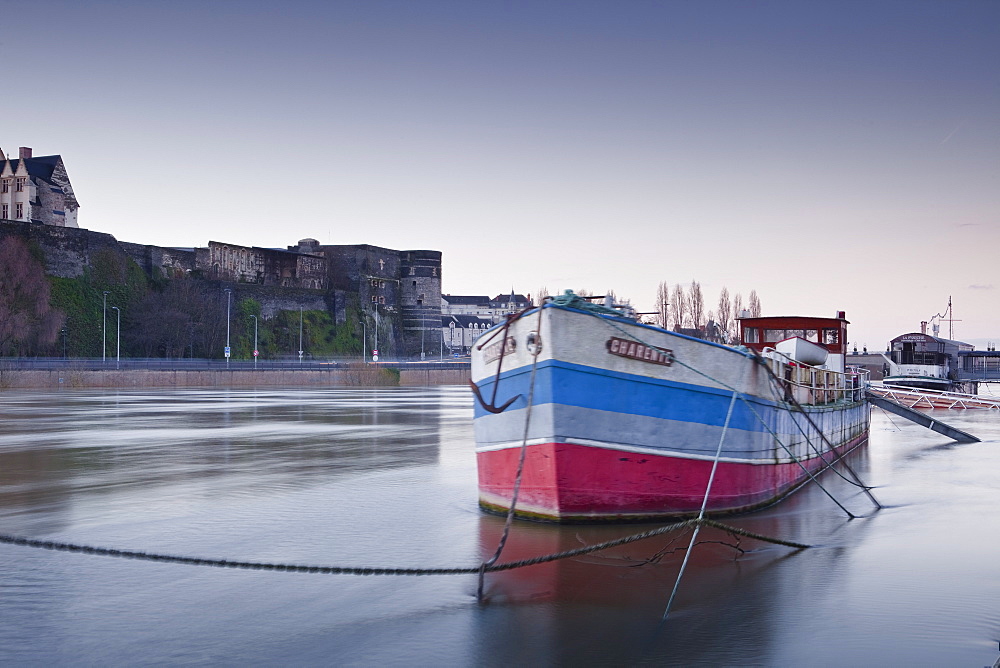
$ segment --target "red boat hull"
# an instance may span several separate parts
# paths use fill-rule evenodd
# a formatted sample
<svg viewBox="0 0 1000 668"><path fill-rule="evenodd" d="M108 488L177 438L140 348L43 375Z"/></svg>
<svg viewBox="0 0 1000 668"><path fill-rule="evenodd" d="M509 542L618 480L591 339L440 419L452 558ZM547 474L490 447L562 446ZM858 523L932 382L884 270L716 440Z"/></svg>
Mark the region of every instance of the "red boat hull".
<svg viewBox="0 0 1000 668"><path fill-rule="evenodd" d="M654 519L695 515L700 511L712 468L711 460L652 455L566 443L545 443L527 446L524 469L516 507L518 516L551 521L612 521ZM706 511L715 514L742 512L770 504L788 494L808 479L803 466L812 473L823 469L840 455L864 443L868 439L865 433L832 452L797 463L759 464L719 462ZM481 507L503 513L509 507L522 449L515 447L477 453Z"/></svg>

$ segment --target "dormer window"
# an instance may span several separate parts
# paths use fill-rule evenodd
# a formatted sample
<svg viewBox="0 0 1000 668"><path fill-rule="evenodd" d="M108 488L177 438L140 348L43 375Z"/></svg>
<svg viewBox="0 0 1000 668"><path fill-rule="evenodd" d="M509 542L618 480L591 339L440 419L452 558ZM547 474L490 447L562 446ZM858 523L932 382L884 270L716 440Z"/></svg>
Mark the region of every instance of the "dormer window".
<svg viewBox="0 0 1000 668"><path fill-rule="evenodd" d="M16 180L16 186L15 188L16 192L22 192L24 188L25 181L25 177L18 177Z"/></svg>
<svg viewBox="0 0 1000 668"><path fill-rule="evenodd" d="M9 189L10 179L3 179L0 185L0 192L4 193L8 193Z"/></svg>

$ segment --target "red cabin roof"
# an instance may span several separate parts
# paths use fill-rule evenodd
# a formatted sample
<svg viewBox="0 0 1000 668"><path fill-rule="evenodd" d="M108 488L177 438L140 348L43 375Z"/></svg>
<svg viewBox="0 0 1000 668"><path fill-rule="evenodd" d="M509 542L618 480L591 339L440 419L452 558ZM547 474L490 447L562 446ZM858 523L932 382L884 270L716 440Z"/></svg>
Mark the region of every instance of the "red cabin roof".
<svg viewBox="0 0 1000 668"><path fill-rule="evenodd" d="M739 318L740 326L740 343L761 353L765 348L772 348L780 341L794 337L799 337L824 347L832 354L845 354L847 345L846 328L847 322L843 312L839 312L837 317L831 318L800 316L776 316Z"/></svg>

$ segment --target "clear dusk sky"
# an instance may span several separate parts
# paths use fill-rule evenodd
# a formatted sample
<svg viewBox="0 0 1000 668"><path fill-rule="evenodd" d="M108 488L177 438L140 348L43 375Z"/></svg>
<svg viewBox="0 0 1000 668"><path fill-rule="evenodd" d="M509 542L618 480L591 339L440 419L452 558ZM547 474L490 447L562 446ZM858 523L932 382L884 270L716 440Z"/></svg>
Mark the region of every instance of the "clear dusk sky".
<svg viewBox="0 0 1000 668"><path fill-rule="evenodd" d="M445 293L458 294L610 289L651 311L659 282L700 284L712 309L723 286L744 296L756 288L766 315L848 313L851 341L875 350L955 303L954 337L984 346L1000 336L1000 1L544 1L171 1L0 0L0 56L4 105L0 145L9 154L30 145L37 155L62 154L80 202L79 225L128 241L167 246L205 246L209 240L268 247L290 246L301 240L443 251Z"/></svg>

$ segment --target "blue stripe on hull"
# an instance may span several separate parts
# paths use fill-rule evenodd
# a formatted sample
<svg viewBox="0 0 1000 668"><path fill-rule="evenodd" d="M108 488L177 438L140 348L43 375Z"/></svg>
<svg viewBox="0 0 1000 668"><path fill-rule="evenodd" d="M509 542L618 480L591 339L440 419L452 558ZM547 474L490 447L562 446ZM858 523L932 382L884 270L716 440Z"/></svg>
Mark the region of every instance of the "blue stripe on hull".
<svg viewBox="0 0 1000 668"><path fill-rule="evenodd" d="M538 364L534 397L535 406L550 403L596 409L628 415L637 415L720 426L724 424L732 393L728 390L627 374L559 361L547 361ZM512 397L520 395L510 409L526 408L531 376L530 367L523 367L501 375L495 404L501 405ZM765 429L744 402L738 402L729 425L739 429L760 431ZM477 383L484 398L492 397L495 378L491 377ZM757 397L746 397L762 408L775 407L775 402ZM490 414L476 403L475 414L476 418Z"/></svg>
<svg viewBox="0 0 1000 668"><path fill-rule="evenodd" d="M611 372L560 362L539 363L528 441L573 442L686 457L714 457L732 397L729 391ZM723 458L748 462L771 463L790 460L786 447L796 459L808 458L829 447L825 440L836 447L862 434L868 427L868 408L864 403L808 408L809 419L802 413L756 396L736 402L724 445ZM525 408L531 368L521 368L501 376L496 404L501 404L512 396L522 395L505 413L491 414L476 406L475 437L481 450L521 443L524 434ZM492 378L481 386L484 397L492 396ZM780 444L773 439L772 431L780 438ZM821 436L809 421L818 426Z"/></svg>

